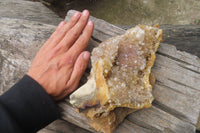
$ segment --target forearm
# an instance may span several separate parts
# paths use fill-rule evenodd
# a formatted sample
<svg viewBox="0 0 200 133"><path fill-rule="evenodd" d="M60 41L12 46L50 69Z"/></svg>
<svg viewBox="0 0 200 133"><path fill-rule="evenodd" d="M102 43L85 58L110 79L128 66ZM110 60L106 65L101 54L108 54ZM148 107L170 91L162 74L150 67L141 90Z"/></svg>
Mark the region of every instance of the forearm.
<svg viewBox="0 0 200 133"><path fill-rule="evenodd" d="M12 118L11 123L9 122L8 125L4 125L10 127L16 128L16 123L20 129L25 132L35 132L41 128L45 126L56 119L59 118L60 115L55 103L54 103L50 97L45 91L37 82L27 75L25 75L22 79L9 90L1 96L0 97L0 105L1 103L0 113L7 111L6 112L6 116L9 121ZM0 119L0 123L4 123L4 120ZM0 129L2 128L0 124Z"/></svg>
<svg viewBox="0 0 200 133"><path fill-rule="evenodd" d="M35 132L39 129L45 126L51 122L59 117L60 115L55 104L52 100L60 100L67 96L76 89L89 61L90 53L84 50L87 46L93 31L94 25L92 21L88 21L89 17L89 11L85 10L82 13L76 12L71 19L67 22L64 21L60 23L56 30L52 35L46 42L39 51L36 56L32 63L27 75L26 75L15 85L8 91L0 97L0 114L6 114L3 120L0 115L0 133L1 133L1 129L7 129L18 128L24 132ZM8 120L4 127L2 126L5 120Z"/></svg>

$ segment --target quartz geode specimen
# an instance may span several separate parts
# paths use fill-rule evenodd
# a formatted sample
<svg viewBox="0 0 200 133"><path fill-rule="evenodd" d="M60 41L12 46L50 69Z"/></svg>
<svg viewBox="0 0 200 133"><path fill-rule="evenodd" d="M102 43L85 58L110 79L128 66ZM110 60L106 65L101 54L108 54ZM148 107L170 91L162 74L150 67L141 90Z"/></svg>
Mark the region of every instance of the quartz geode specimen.
<svg viewBox="0 0 200 133"><path fill-rule="evenodd" d="M102 43L96 48L94 48L91 56L92 68L87 83L74 92L70 97L70 102L74 107L78 108L79 112L83 113L90 122L92 127L99 131L106 133L113 132L116 126L124 119L126 115L138 109L150 107L153 100L152 91L152 86L150 82L152 80L150 75L151 71L151 67L153 66L155 59L155 52L156 52L160 42L162 39L162 31L156 26L153 27L149 26L139 25L134 28L127 30L124 35L119 36L111 38L106 41Z"/></svg>

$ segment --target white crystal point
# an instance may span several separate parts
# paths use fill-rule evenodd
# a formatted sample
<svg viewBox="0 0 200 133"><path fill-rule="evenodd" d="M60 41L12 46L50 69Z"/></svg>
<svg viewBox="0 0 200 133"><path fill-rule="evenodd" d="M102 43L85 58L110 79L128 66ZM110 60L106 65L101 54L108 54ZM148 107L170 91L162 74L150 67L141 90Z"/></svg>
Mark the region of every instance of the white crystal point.
<svg viewBox="0 0 200 133"><path fill-rule="evenodd" d="M88 106L93 106L89 104L93 104L90 102L93 101L95 99L96 89L96 83L94 79L95 78L90 78L83 86L78 89L73 93L70 96L70 103L74 106L78 108L82 108L83 109Z"/></svg>

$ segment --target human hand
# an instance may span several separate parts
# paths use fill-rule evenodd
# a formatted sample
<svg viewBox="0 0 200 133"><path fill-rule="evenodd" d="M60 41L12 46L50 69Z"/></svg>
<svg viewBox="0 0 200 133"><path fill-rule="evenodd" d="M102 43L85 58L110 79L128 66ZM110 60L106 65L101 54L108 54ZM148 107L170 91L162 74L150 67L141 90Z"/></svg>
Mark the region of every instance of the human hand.
<svg viewBox="0 0 200 133"><path fill-rule="evenodd" d="M82 52L86 48L92 34L94 25L92 21L88 21L89 15L89 11L85 10L82 13L76 12L67 23L63 21L59 25L56 30L46 42L39 51L33 61L29 70L28 75L38 82L45 90L54 100L61 100L69 94L76 89L83 74L87 66L90 57L90 53L86 51Z"/></svg>

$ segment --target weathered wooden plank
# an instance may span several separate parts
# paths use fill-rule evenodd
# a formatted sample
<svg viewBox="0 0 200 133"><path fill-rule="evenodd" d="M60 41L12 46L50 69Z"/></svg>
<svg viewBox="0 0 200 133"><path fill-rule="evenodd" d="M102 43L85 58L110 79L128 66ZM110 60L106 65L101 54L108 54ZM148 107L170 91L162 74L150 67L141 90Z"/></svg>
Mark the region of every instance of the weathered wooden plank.
<svg viewBox="0 0 200 133"><path fill-rule="evenodd" d="M164 33L163 34L163 42L168 44L172 44L176 46L177 49L191 53L196 56L200 57L200 49L199 45L200 39L200 26L198 25L176 25L175 27L170 25L164 25L160 27L163 29Z"/></svg>
<svg viewBox="0 0 200 133"><path fill-rule="evenodd" d="M63 20L52 11L43 5L42 3L38 2L32 2L24 0L0 0L0 16L3 17L20 19L29 20L38 22L42 22L48 24L56 25L59 24L60 20L61 21Z"/></svg>
<svg viewBox="0 0 200 133"><path fill-rule="evenodd" d="M126 119L116 128L116 129L114 133L152 133L152 130L144 127L139 126L130 121ZM157 133L159 133L158 131Z"/></svg>
<svg viewBox="0 0 200 133"><path fill-rule="evenodd" d="M60 119L58 120L57 120L50 124L48 126L41 130L36 133L91 133L91 132L82 128L76 126L66 121Z"/></svg>
<svg viewBox="0 0 200 133"><path fill-rule="evenodd" d="M62 119L66 120L76 125L78 125L78 126L93 132L95 131L90 125L86 119L82 114L78 113L77 113L76 109L71 106L67 98L65 101L66 102L61 102L59 105L59 106L62 110Z"/></svg>
<svg viewBox="0 0 200 133"><path fill-rule="evenodd" d="M174 46L166 44L164 45L168 45L164 47L160 46L162 47L159 47L159 51L157 52L161 52L164 55L170 57L168 58L173 58L174 60L179 61L183 63L185 63L183 64L189 67L193 67L191 68L195 70L193 71L198 71L199 73L200 69L199 65L200 63L200 59L198 57L188 53L181 51L177 51L177 50Z"/></svg>
<svg viewBox="0 0 200 133"><path fill-rule="evenodd" d="M177 55L170 54L170 57L162 53L165 53L162 51L163 47L163 43L159 48L156 61L152 71L156 78L157 78L157 82L155 85L154 90L154 94L156 101L156 103L166 108L166 105L168 108L170 113L175 113L178 117L190 122L195 125L197 125L197 122L199 114L200 106L199 107L200 95L200 83L198 82L200 79L200 69L199 71L200 61L199 63L197 59L195 64L191 64L193 63L192 61L189 65L190 62L186 60L189 58L181 58L177 56L182 52L177 52ZM165 44L168 48L167 50L170 51L175 51L175 47L169 47L169 46ZM190 69L186 68L191 65ZM161 98L164 97L166 98ZM168 99L167 101L165 100ZM183 118L186 117L188 118Z"/></svg>
<svg viewBox="0 0 200 133"><path fill-rule="evenodd" d="M157 133L158 132L172 132L177 133L181 132L190 133L195 132L195 130L190 124L180 120L180 119L177 118L160 109L153 106L152 108L147 109L138 111L128 116L127 119L128 120L135 123L140 126L143 127L147 127L145 128L150 129L153 131Z"/></svg>
<svg viewBox="0 0 200 133"><path fill-rule="evenodd" d="M0 17L0 28L1 26L0 35L0 89L0 94L1 94L9 88L15 83L27 72L32 60L39 49L54 30L56 26L48 25L43 23L32 21L25 20L21 19L12 19L8 18Z"/></svg>
<svg viewBox="0 0 200 133"><path fill-rule="evenodd" d="M199 68L199 59L195 56L188 54L184 52L180 52L166 44L161 44L155 65L159 68L154 67L153 71L157 79L157 81L153 92L156 99L153 104L153 108L141 110L132 114L119 126L115 132L129 132L133 131L138 132L176 132L174 131L180 132L181 127L187 126L187 130L181 132L194 132L195 128L199 115L199 107L198 100L199 94L198 83L191 81L195 84L187 83L186 80L182 83L182 78L193 77L194 78L198 76ZM8 88L12 85L26 72L31 61L38 49L54 30L55 26L44 24L37 22L32 22L25 20L12 19L4 18L0 18L0 25L1 29L0 34L0 56L1 88ZM89 45L89 50L98 45L98 43L110 37L123 33L125 31L104 21L92 18L95 22L95 25L102 25L100 26L95 26L94 33ZM63 119L67 120L91 131L94 131L89 125L83 116L75 112L75 109L70 106L67 101L59 104L63 110ZM177 70L179 75L186 74L180 78L180 83L178 79L175 74L170 78L170 70L175 73ZM158 62L160 57L160 60L167 60L167 62ZM178 127L173 127L172 125L176 125ZM82 81L86 80L85 76ZM166 80L168 78L173 80ZM184 82L188 85L186 87ZM192 116L189 115L193 112ZM187 102L182 100L188 100ZM165 124L169 122L171 124Z"/></svg>
<svg viewBox="0 0 200 133"><path fill-rule="evenodd" d="M59 105L61 109L63 109L62 114L62 116L63 114L62 119L66 120L76 125L78 125L78 126L88 130L92 132L96 132L90 125L86 119L82 114L78 113L77 112L69 103L68 99L66 99L65 102L61 102ZM145 128L139 126L135 124L134 123L127 120L124 121L124 122L120 124L120 125L115 132L115 133L119 133L123 132L130 133L140 131L141 133L145 132L143 133L150 133L152 130Z"/></svg>
<svg viewBox="0 0 200 133"><path fill-rule="evenodd" d="M39 49L52 33L55 29L57 27L39 22L31 21L20 19L15 19L0 17L0 28L1 26L0 35L0 95L8 89L13 85L27 72L32 60ZM61 120L58 120L53 123L44 129L40 132L39 130L39 133L48 133L75 132L90 133L90 132L82 129L65 121L61 122Z"/></svg>
<svg viewBox="0 0 200 133"><path fill-rule="evenodd" d="M184 124L178 126L180 129L172 128L168 127L168 130L175 132L181 132L181 126L187 125L191 128L187 128L192 132L194 132L194 127L191 125L197 125L199 115L200 107L199 100L200 92L198 86L197 79L198 81L200 75L199 70L200 64L198 57L189 54L184 52L177 51L175 47L166 44L162 44L158 50L158 55L157 53L158 58L156 60L155 66L153 70L158 81L154 87L155 102L153 104L153 108L158 109L164 110L166 114L159 116L165 120L164 118L172 119L176 118L178 120L173 123L174 125L178 125L179 123ZM97 26L94 31L93 38L96 41L100 42L106 39L120 34L124 32L124 30L117 28L113 27L113 25L107 23L101 20L91 17L91 18ZM67 15L66 20L75 12L71 10ZM165 131L160 125L156 125L156 130L163 129L160 131ZM152 111L152 109L149 109L145 112ZM150 126L149 123L147 123L147 126ZM163 85L163 80L165 81ZM153 114L149 113L151 117L151 115ZM144 122L144 120L140 120L143 122Z"/></svg>

